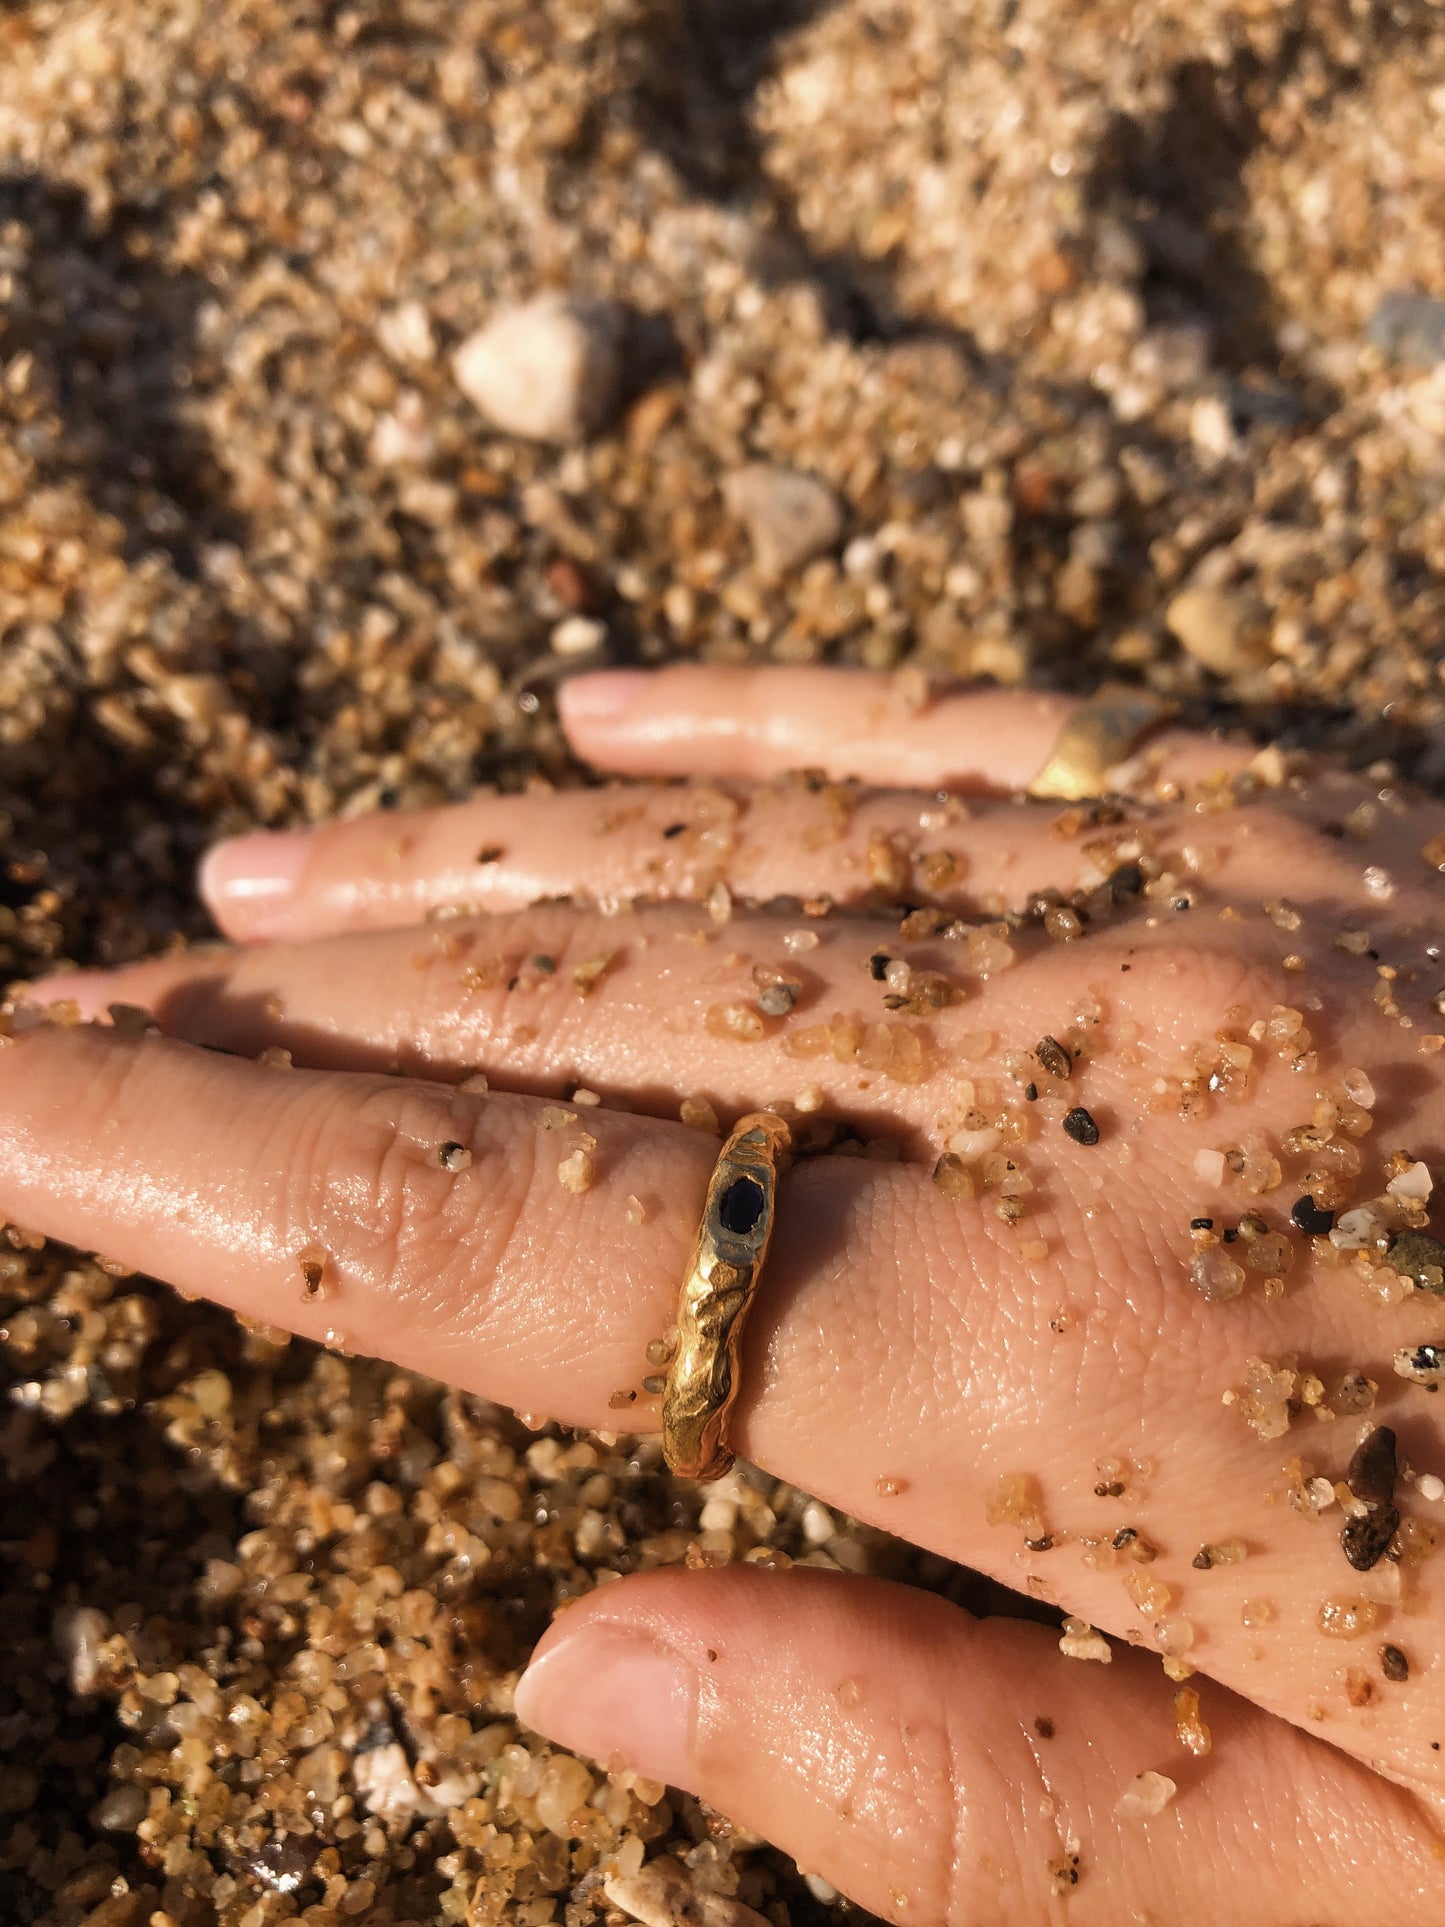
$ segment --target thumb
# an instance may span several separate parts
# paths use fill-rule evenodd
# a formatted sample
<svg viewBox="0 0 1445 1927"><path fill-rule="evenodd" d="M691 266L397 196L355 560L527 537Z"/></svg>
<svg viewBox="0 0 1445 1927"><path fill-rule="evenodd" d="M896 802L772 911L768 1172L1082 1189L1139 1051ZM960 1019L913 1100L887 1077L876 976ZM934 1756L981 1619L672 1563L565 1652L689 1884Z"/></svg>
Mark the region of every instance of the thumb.
<svg viewBox="0 0 1445 1927"><path fill-rule="evenodd" d="M896 1923L1033 1923L1053 1918L1053 1896L1068 1894L1070 1927L1115 1927L1123 1919L1274 1924L1296 1918L1324 1926L1391 1917L1393 1927L1445 1919L1445 1849L1416 1799L1339 1753L1219 1688L1197 1681L1215 1745L1199 1759L1175 1737L1174 1687L1146 1656L1118 1649L1107 1668L1064 1657L1047 1627L1004 1619L976 1620L932 1595L889 1583L802 1569L776 1573L741 1566L714 1572L663 1571L631 1577L572 1606L546 1635L516 1691L517 1716L562 1746L691 1791L776 1844L866 1908ZM1153 1780L1124 1798L1141 1772L1166 1776L1178 1789L1167 1805L1150 1814Z"/></svg>

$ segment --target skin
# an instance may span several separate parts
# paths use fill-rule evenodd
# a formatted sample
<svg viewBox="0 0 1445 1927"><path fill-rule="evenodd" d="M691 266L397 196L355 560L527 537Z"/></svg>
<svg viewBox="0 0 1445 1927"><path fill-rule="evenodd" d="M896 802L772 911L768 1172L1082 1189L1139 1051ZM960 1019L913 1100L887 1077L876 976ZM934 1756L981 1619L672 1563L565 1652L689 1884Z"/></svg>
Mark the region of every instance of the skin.
<svg viewBox="0 0 1445 1927"><path fill-rule="evenodd" d="M765 1106L848 1120L892 1155L805 1157L783 1178L768 1270L747 1331L735 1446L774 1475L1119 1636L1108 1667L1066 1657L1044 1626L970 1617L924 1594L831 1573L746 1569L638 1574L573 1605L546 1636L516 1694L520 1716L564 1745L692 1789L888 1920L1091 1923L1439 1921L1445 1908L1445 1673L1436 1560L1359 1575L1342 1555L1338 1506L1310 1522L1285 1502L1284 1462L1341 1479L1363 1425L1387 1423L1416 1472L1445 1472L1436 1401L1392 1373L1395 1348L1445 1337L1445 1304L1422 1292L1386 1307L1288 1223L1302 1165L1262 1198L1201 1175L1195 1160L1259 1130L1276 1144L1355 1068L1377 1096L1351 1203L1379 1194L1393 1149L1439 1167L1445 1130L1434 1008L1440 877L1421 850L1445 829L1445 809L1328 768L1224 796L1252 752L1169 730L1129 771L1127 820L1102 825L1014 794L1043 763L1068 706L1042 696L950 695L911 712L884 678L820 670L685 670L578 678L561 695L570 740L601 771L674 782L475 802L220 846L201 881L230 948L39 985L39 1000L146 1006L166 1036L127 1036L103 1023L31 1029L0 1051L0 1214L302 1333L375 1353L574 1426L615 1427L614 1393L639 1384L647 1343L668 1325L718 1143L676 1121L682 1098L705 1096L722 1120ZM887 898L980 920L1052 890L1092 889L1141 835L1163 882L1095 917L1077 942L1020 930L1008 969L982 977L960 940L901 937ZM987 1080L1031 1134L1012 1149L1034 1184L1022 1223L1001 1220L995 1192L947 1196L931 1168L961 1116L958 1079ZM1225 1399L1253 1355L1376 1380L1377 1409L1262 1440ZM1283 1006L1303 1012L1318 1060L1298 1069L1260 1042L1249 1097L1180 1116L1180 1053ZM1240 1297L1209 1304L1190 1281L1192 1218L1232 1225L1251 1207L1288 1235L1293 1261L1275 1298L1252 1272ZM918 1081L789 1045L839 1014L923 1039ZM1181 1747L1158 1651L1160 1613L1194 1628L1189 1657L1214 1748L1202 1758ZM881 948L963 991L951 1007L889 1014L868 959ZM1083 1046L1075 1072L1028 1101L1002 1060L1052 1034ZM759 964L800 980L797 1009L742 1040L716 1011L752 1003ZM1020 1521L989 1523L988 1496L1014 1474L1033 1480L1052 1548L1029 1549ZM1321 1604L1379 1594L1377 1626L1348 1642L1320 1634ZM1121 1791L1144 1770L1178 1783L1171 1806L1144 1820L1115 1810ZM557 1177L583 1130L596 1139L592 1188L576 1196ZM1089 1550L1125 1525L1159 1550L1147 1565ZM329 1253L325 1293L303 1302L296 1254L315 1243ZM1244 1540L1244 1563L1196 1569L1201 1543ZM1079 1104L1099 1123L1098 1144L1072 1142L1061 1122ZM1382 1639L1408 1653L1409 1681L1383 1679ZM1401 1510L1445 1527L1445 1516L1404 1482ZM1129 1461L1124 1495L1098 1496L1102 1464ZM453 1139L473 1152L465 1171L443 1170L435 1147ZM1391 1010L1377 1003L1378 961L1399 967ZM1336 946L1340 931L1368 930L1375 959ZM795 769L879 787L846 797ZM639 1395L627 1425L655 1427L658 1401ZM604 1103L554 1115L579 1082ZM1171 1589L1141 1611L1125 1580ZM280 1045L295 1069L247 1061ZM479 1067L490 1092L457 1089Z"/></svg>

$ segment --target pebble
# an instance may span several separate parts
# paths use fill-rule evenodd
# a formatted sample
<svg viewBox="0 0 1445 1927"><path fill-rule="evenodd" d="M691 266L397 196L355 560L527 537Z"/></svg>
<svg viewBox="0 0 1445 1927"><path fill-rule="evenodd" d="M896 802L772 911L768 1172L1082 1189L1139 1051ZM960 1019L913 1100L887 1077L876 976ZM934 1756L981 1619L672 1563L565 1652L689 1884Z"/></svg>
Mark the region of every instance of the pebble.
<svg viewBox="0 0 1445 1927"><path fill-rule="evenodd" d="M1291 1210L1291 1221L1300 1230L1312 1236L1325 1236L1331 1231L1334 1223L1334 1214L1319 1207L1312 1196L1305 1195L1296 1201Z"/></svg>
<svg viewBox="0 0 1445 1927"><path fill-rule="evenodd" d="M1445 300L1409 291L1394 290L1386 293L1379 302L1367 326L1367 337L1371 345L1392 362L1406 365L1432 366L1445 359Z"/></svg>
<svg viewBox="0 0 1445 1927"><path fill-rule="evenodd" d="M1269 639L1255 619L1251 606L1241 597L1217 588L1186 589L1171 600L1165 615L1166 624L1191 657L1220 677L1236 676L1261 666L1270 659Z"/></svg>
<svg viewBox="0 0 1445 1927"><path fill-rule="evenodd" d="M774 577L789 575L839 543L845 526L842 506L831 488L815 475L766 463L751 463L727 475L721 485L728 510L746 525L757 565L764 574Z"/></svg>
<svg viewBox="0 0 1445 1927"><path fill-rule="evenodd" d="M1393 1366L1396 1375L1423 1386L1431 1391L1437 1391L1445 1374L1445 1344L1425 1343L1398 1349L1394 1355Z"/></svg>
<svg viewBox="0 0 1445 1927"><path fill-rule="evenodd" d="M1096 1145L1100 1139L1099 1127L1089 1111L1082 1107L1075 1107L1065 1114L1062 1125L1066 1135L1077 1144L1084 1146Z"/></svg>
<svg viewBox="0 0 1445 1927"><path fill-rule="evenodd" d="M1445 1295L1445 1244L1425 1233L1407 1230L1394 1238L1385 1256L1385 1263L1397 1272L1412 1279L1417 1289L1437 1295Z"/></svg>
<svg viewBox="0 0 1445 1927"><path fill-rule="evenodd" d="M545 295L518 307L505 309L463 343L453 359L454 376L465 395L500 431L530 440L568 444L579 443L608 424L618 411L623 389L623 350L627 332L627 311L616 303Z"/></svg>
<svg viewBox="0 0 1445 1927"><path fill-rule="evenodd" d="M426 308L419 302L411 301L383 313L378 319L376 326L377 338L386 353L398 361L424 363L431 361L435 354L435 342Z"/></svg>
<svg viewBox="0 0 1445 1927"><path fill-rule="evenodd" d="M1177 1791L1177 1783L1168 1776L1149 1770L1137 1774L1125 1787L1115 1804L1115 1813L1123 1819L1138 1820L1154 1817L1165 1809L1174 1798Z"/></svg>
<svg viewBox="0 0 1445 1927"><path fill-rule="evenodd" d="M767 1918L734 1898L696 1886L689 1872L671 1856L659 1856L632 1874L615 1874L603 1880L603 1894L609 1903L646 1927L772 1927Z"/></svg>
<svg viewBox="0 0 1445 1927"><path fill-rule="evenodd" d="M538 1818L549 1832L562 1839L579 1837L586 1832L591 1815L586 1806L596 1788L593 1776L581 1761L568 1754L554 1754L544 1767L534 1797Z"/></svg>
<svg viewBox="0 0 1445 1927"><path fill-rule="evenodd" d="M608 635L607 625L599 620L580 615L572 615L559 622L551 632L550 641L552 650L562 656L580 656L599 650L606 643Z"/></svg>

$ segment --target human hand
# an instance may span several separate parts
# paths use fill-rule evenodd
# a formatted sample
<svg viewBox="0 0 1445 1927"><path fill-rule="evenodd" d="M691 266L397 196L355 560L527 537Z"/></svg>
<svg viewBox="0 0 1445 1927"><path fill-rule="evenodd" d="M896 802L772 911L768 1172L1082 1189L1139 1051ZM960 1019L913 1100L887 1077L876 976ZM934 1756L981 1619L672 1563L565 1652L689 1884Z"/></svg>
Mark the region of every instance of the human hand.
<svg viewBox="0 0 1445 1927"><path fill-rule="evenodd" d="M224 846L206 869L207 898L237 949L52 980L42 997L153 1010L170 1041L88 1026L36 1028L0 1054L0 1212L281 1325L380 1355L579 1427L656 1426L645 1350L670 1324L717 1142L675 1120L681 1101L792 1111L802 1135L844 1117L859 1135L792 1168L751 1328L734 1438L748 1458L833 1504L1141 1644L1103 1669L1064 1655L1041 1625L970 1618L931 1596L841 1574L734 1569L635 1575L576 1604L548 1634L518 1692L518 1713L564 1744L692 1789L890 1920L1033 1922L1064 1892L1074 1922L1439 1920L1445 1863L1431 1816L1445 1782L1440 1629L1430 1593L1440 1429L1427 1394L1391 1369L1396 1351L1445 1338L1438 1298L1291 1225L1305 1190L1340 1212L1383 1193L1392 1150L1437 1163L1441 1138L1429 843L1445 812L1335 772L1280 787L1189 786L1249 756L1173 732L1158 739L1161 772L1118 812L1010 800L1045 759L1065 708L1046 698L969 694L909 712L873 677L677 670L647 680L581 679L562 693L571 740L598 767L695 784L499 799ZM1399 1435L1401 1533L1365 1572L1345 1557L1340 1503L1311 1514L1376 1423ZM1052 890L1092 911L952 936ZM861 792L773 779L796 767L969 798ZM949 913L932 937L879 913L900 900ZM1263 1234L1200 1247L1191 1220L1233 1227L1257 1211ZM1141 1818L1141 1772L1177 1781L1174 1803ZM1241 1401L1252 1357L1294 1374ZM747 908L786 896L872 916ZM1214 1751L1190 1715L1178 1691L1199 1692ZM280 1047L298 1068L242 1060ZM580 1084L603 1105L558 1104ZM456 1088L483 1067L493 1092Z"/></svg>

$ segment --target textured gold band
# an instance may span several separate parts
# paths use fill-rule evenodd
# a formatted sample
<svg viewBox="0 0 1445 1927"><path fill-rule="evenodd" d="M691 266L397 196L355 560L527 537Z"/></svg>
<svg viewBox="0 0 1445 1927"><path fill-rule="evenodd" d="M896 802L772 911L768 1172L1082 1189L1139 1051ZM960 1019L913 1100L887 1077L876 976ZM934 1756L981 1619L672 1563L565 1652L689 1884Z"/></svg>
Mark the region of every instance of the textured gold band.
<svg viewBox="0 0 1445 1927"><path fill-rule="evenodd" d="M663 1401L663 1436L666 1461L673 1473L704 1480L720 1478L734 1462L727 1438L729 1416L739 1388L740 1340L773 1230L778 1162L791 1146L791 1132L783 1118L762 1111L744 1116L724 1143L709 1185L705 1208L678 1309L679 1342L668 1372Z"/></svg>
<svg viewBox="0 0 1445 1927"><path fill-rule="evenodd" d="M1062 729L1045 764L1027 788L1029 796L1078 802L1107 794L1109 772L1127 760L1156 726L1174 713L1170 704L1146 691L1108 685L1080 706Z"/></svg>

